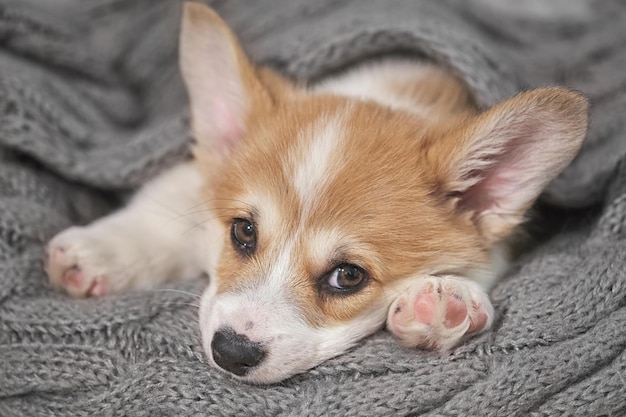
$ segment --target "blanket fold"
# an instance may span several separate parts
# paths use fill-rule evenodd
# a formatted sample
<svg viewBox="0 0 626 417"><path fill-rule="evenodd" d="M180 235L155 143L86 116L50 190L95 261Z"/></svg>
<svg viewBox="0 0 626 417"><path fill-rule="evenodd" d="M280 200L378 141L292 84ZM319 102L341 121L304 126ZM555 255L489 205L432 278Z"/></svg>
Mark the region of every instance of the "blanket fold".
<svg viewBox="0 0 626 417"><path fill-rule="evenodd" d="M484 108L524 89L562 83L591 96L591 128L581 154L544 194L544 202L572 213L555 234L524 256L491 294L499 317L493 330L469 341L447 355L403 349L383 330L343 355L277 385L253 386L238 383L207 365L202 352L193 297L207 284L202 277L176 286L177 291L147 291L89 300L73 300L50 287L42 270L44 242L64 227L89 221L115 209L123 196L165 168L189 156L186 98L177 68L177 36L180 0L0 0L0 416L304 415L561 416L626 415L626 129L626 4L618 0L503 1L499 0L304 0L208 1L232 27L255 62L271 66L297 80L312 82L361 62L392 55L410 56L448 66L464 81Z"/></svg>

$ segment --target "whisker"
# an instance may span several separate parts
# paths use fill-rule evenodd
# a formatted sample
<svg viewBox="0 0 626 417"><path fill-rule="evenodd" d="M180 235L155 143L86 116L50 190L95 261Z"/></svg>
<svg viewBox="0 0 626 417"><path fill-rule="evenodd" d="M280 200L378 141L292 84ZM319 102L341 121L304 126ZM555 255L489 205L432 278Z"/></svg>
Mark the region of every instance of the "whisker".
<svg viewBox="0 0 626 417"><path fill-rule="evenodd" d="M184 211L188 211L196 208L199 206L210 203L215 202L234 202L244 206L248 208L252 208L252 205L249 204L241 200L236 199L224 198L215 198L211 199L208 199L194 205L190 207L186 210Z"/></svg>
<svg viewBox="0 0 626 417"><path fill-rule="evenodd" d="M480 213L477 215L476 216L477 219L481 219L484 217L491 216L495 216L493 215L499 216L504 214L509 215L514 215L518 214L518 212L511 210L509 211L499 211L496 213L484 212Z"/></svg>
<svg viewBox="0 0 626 417"><path fill-rule="evenodd" d="M166 288L162 289L154 289L150 291L157 292L171 292L178 293L182 294L189 295L196 298L201 298L201 295L181 290L175 289L171 289Z"/></svg>
<svg viewBox="0 0 626 417"><path fill-rule="evenodd" d="M232 207L208 207L208 208L191 211L185 212L174 217L168 219L167 223L165 224L168 224L173 221L179 220L181 218L194 215L195 214L206 212L221 210L236 210L236 208Z"/></svg>
<svg viewBox="0 0 626 417"><path fill-rule="evenodd" d="M210 201L230 201L238 203L248 208L252 208L253 206L241 200L235 199L214 199Z"/></svg>
<svg viewBox="0 0 626 417"><path fill-rule="evenodd" d="M189 306L191 306L199 309L201 305L192 303L176 302L169 302L166 304L172 305Z"/></svg>
<svg viewBox="0 0 626 417"><path fill-rule="evenodd" d="M202 202L195 204L187 209L185 212L196 208L199 206L210 203L210 202L221 201L230 201L239 203L247 207L251 207L250 205L240 200L234 199L218 198L215 198L211 199L203 200Z"/></svg>
<svg viewBox="0 0 626 417"><path fill-rule="evenodd" d="M179 215L179 213L171 207L159 200L153 196L148 194L144 194L146 198L150 199L151 201L155 203L168 212L175 215Z"/></svg>
<svg viewBox="0 0 626 417"><path fill-rule="evenodd" d="M181 233L181 235L184 235L188 233L192 230L196 228L203 230L206 223L213 220L223 218L228 218L231 216L225 215L222 215L218 216L214 216L210 218L201 221L197 223L192 225L192 226Z"/></svg>

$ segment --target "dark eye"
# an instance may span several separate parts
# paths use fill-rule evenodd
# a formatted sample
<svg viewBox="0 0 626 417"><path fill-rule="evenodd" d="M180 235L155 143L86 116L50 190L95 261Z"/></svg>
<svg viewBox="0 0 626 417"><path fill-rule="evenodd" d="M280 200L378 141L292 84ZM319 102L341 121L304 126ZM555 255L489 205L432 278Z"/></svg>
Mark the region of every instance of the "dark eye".
<svg viewBox="0 0 626 417"><path fill-rule="evenodd" d="M361 268L357 266L349 264L342 264L336 268L326 276L325 281L326 286L330 288L332 291L339 292L355 292L362 288L368 279L368 274Z"/></svg>
<svg viewBox="0 0 626 417"><path fill-rule="evenodd" d="M242 254L248 256L255 252L257 237L255 227L249 220L238 218L232 220L231 233L231 239L235 248Z"/></svg>

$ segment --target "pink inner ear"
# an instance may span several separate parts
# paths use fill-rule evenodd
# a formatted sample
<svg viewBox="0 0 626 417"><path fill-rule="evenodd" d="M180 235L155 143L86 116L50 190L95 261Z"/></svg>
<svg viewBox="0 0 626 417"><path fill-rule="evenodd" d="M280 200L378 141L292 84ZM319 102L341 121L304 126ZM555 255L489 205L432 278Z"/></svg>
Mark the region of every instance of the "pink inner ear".
<svg viewBox="0 0 626 417"><path fill-rule="evenodd" d="M223 154L228 154L232 148L239 140L243 135L244 131L241 120L233 113L233 106L218 98L213 98L211 110L215 113L211 118L214 125L214 132L216 137L211 138Z"/></svg>
<svg viewBox="0 0 626 417"><path fill-rule="evenodd" d="M257 81L251 78L247 84L242 75L254 73L246 70L249 65L239 48L236 40L224 23L215 15L199 6L187 6L182 26L180 49L181 70L190 100L193 128L198 144L213 150L220 156L228 156L232 148L241 138L244 133L247 116L252 104L250 95L254 90L249 86Z"/></svg>
<svg viewBox="0 0 626 417"><path fill-rule="evenodd" d="M477 151L486 156L481 159L489 162L484 169L470 171L470 175L475 177L476 182L462 194L460 207L478 213L487 213L507 215L516 215L537 197L547 182L546 178L553 170L552 165L546 158L542 148L542 140L548 140L536 125L528 126L529 119L524 123L517 123L493 134L510 137L495 138L506 142L505 146L500 146L500 153L481 149ZM546 149L549 156L551 149ZM489 140L484 144L489 146Z"/></svg>

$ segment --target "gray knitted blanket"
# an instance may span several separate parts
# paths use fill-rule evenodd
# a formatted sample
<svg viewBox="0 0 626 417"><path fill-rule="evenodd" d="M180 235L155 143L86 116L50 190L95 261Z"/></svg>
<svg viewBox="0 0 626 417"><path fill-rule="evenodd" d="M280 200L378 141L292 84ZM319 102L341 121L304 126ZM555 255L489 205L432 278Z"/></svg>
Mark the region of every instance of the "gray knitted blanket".
<svg viewBox="0 0 626 417"><path fill-rule="evenodd" d="M345 354L282 383L269 386L251 386L237 382L208 366L200 348L194 297L183 292L199 294L205 284L201 278L174 287L181 292L151 291L87 300L73 300L50 287L42 270L43 244L55 233L73 223L84 223L113 209L123 196L156 173L186 156L186 99L178 73L176 49L180 2L173 0L0 0L0 416L68 416L309 415L368 416L372 415L489 416L626 416L626 162L626 97L626 3L620 0L343 0L215 0L210 2L235 29L252 58L298 79L314 81L359 61L390 54L416 55L450 66L472 88L478 102L486 107L524 88L561 83L582 90L592 98L592 121L586 146L570 168L551 186L544 199L552 208L542 214L545 224L558 225L532 252L523 257L491 294L499 316L493 330L464 344L447 356L402 348L383 330Z"/></svg>

